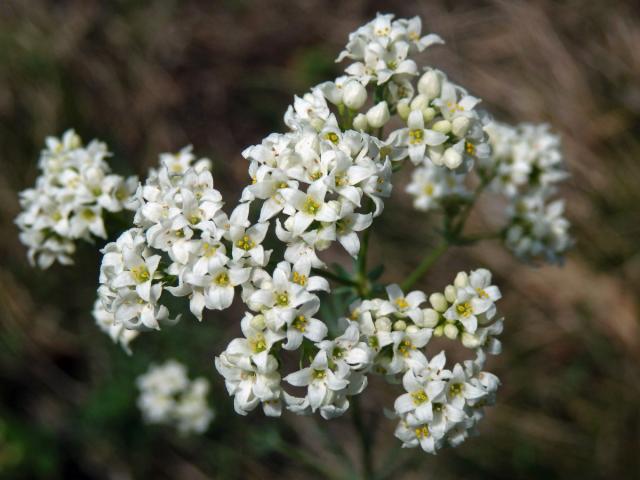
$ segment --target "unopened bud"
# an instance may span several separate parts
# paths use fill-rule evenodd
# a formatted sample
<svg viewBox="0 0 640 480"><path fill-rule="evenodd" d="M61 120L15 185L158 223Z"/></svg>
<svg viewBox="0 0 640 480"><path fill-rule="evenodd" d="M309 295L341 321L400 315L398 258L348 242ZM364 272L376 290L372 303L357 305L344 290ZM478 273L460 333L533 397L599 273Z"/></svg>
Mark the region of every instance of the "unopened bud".
<svg viewBox="0 0 640 480"><path fill-rule="evenodd" d="M456 276L454 282L454 286L461 288L468 286L468 276L466 272L459 272Z"/></svg>
<svg viewBox="0 0 640 480"><path fill-rule="evenodd" d="M407 329L407 325L405 321L403 320L399 320L395 322L393 326L395 331L403 331Z"/></svg>
<svg viewBox="0 0 640 480"><path fill-rule="evenodd" d="M414 334L418 333L419 329L416 325L410 325L406 327L406 333L409 334Z"/></svg>
<svg viewBox="0 0 640 480"><path fill-rule="evenodd" d="M444 293L444 295L446 299L449 303L452 303L456 301L457 295L457 290L453 285L449 285L445 288Z"/></svg>
<svg viewBox="0 0 640 480"><path fill-rule="evenodd" d="M386 101L382 101L373 107L368 111L366 115L369 125L373 128L380 128L386 124L389 121L390 115L387 103Z"/></svg>
<svg viewBox="0 0 640 480"><path fill-rule="evenodd" d="M418 95L412 100L410 105L412 110L422 110L429 107L429 104L430 100L424 95Z"/></svg>
<svg viewBox="0 0 640 480"><path fill-rule="evenodd" d="M407 120L410 113L411 112L410 103L408 99L402 99L398 102L397 107L397 112L400 117L403 121Z"/></svg>
<svg viewBox="0 0 640 480"><path fill-rule="evenodd" d="M426 96L430 100L435 98L440 95L441 87L441 82L439 77L435 70L429 70L422 75L419 80L417 85L419 93Z"/></svg>
<svg viewBox="0 0 640 480"><path fill-rule="evenodd" d="M353 128L356 130L362 131L366 131L368 129L369 125L367 120L367 116L364 114L360 113L354 118L353 123Z"/></svg>
<svg viewBox="0 0 640 480"><path fill-rule="evenodd" d="M455 118L452 122L451 126L451 130L454 135L458 137L462 137L466 134L468 130L470 125L470 120L464 116L460 116Z"/></svg>
<svg viewBox="0 0 640 480"><path fill-rule="evenodd" d="M444 327L444 333L447 338L452 339L452 340L457 338L459 331L457 327L452 323L447 323Z"/></svg>
<svg viewBox="0 0 640 480"><path fill-rule="evenodd" d="M433 328L438 324L440 317L439 313L436 310L429 308L423 310L423 319L422 326L428 328Z"/></svg>
<svg viewBox="0 0 640 480"><path fill-rule="evenodd" d="M352 110L358 110L363 106L367 99L367 92L364 86L358 81L352 80L345 85L343 89L343 101L345 105L348 108Z"/></svg>
<svg viewBox="0 0 640 480"><path fill-rule="evenodd" d="M432 130L445 134L448 134L451 130L451 123L447 120L442 120L435 122L432 127Z"/></svg>
<svg viewBox="0 0 640 480"><path fill-rule="evenodd" d="M444 333L444 327L442 324L434 329L433 334L436 337L441 337Z"/></svg>
<svg viewBox="0 0 640 480"><path fill-rule="evenodd" d="M425 122L429 122L430 121L434 118L436 114L436 110L434 108L428 107L423 109L422 110L423 118Z"/></svg>
<svg viewBox="0 0 640 480"><path fill-rule="evenodd" d="M438 312L442 312L446 311L448 307L448 303L445 297L442 293L435 293L429 296L429 301L433 308Z"/></svg>
<svg viewBox="0 0 640 480"><path fill-rule="evenodd" d="M443 161L444 165L451 169L454 169L460 166L463 158L461 154L453 148L448 148L444 153L443 157Z"/></svg>

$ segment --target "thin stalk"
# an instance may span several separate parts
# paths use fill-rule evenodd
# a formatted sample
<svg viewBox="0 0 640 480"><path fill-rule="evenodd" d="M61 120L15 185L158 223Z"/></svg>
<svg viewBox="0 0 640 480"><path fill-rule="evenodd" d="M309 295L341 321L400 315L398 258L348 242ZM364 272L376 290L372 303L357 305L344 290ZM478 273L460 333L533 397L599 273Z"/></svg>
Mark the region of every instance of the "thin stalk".
<svg viewBox="0 0 640 480"><path fill-rule="evenodd" d="M370 229L367 229L363 234L361 241L360 249L357 260L357 285L358 294L365 299L369 292L369 288L367 274L367 257L369 242Z"/></svg>
<svg viewBox="0 0 640 480"><path fill-rule="evenodd" d="M362 461L363 479L368 480L375 478L372 454L373 444L373 440L374 440L370 434L370 430L364 421L360 405L358 396L352 396L350 402L351 400L352 419L354 426L360 440Z"/></svg>
<svg viewBox="0 0 640 480"><path fill-rule="evenodd" d="M343 285L354 287L354 288L359 286L358 282L350 278L345 277L337 274L329 270L313 269L312 272L325 278L329 280L332 280Z"/></svg>
<svg viewBox="0 0 640 480"><path fill-rule="evenodd" d="M401 285L402 290L405 291L409 290L414 284L422 278L422 277L437 260L446 252L450 245L445 239L442 242L432 249L429 252L423 259L416 269L411 273Z"/></svg>

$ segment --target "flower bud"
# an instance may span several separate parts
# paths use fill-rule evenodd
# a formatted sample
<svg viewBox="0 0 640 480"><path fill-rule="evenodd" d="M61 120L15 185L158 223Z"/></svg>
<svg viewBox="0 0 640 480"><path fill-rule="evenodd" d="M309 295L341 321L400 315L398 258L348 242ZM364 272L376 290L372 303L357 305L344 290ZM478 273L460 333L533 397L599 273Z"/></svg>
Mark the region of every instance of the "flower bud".
<svg viewBox="0 0 640 480"><path fill-rule="evenodd" d="M358 110L363 106L367 99L367 92L365 88L359 81L354 80L349 82L344 86L343 91L343 102L349 109L354 110Z"/></svg>
<svg viewBox="0 0 640 480"><path fill-rule="evenodd" d="M452 125L451 124L448 120L441 120L436 122L435 122L433 126L432 125L432 130L445 134L448 134L451 130Z"/></svg>
<svg viewBox="0 0 640 480"><path fill-rule="evenodd" d="M397 320L394 324L393 326L395 331L403 331L407 329L407 325L405 321L403 320Z"/></svg>
<svg viewBox="0 0 640 480"><path fill-rule="evenodd" d="M425 122L429 122L430 121L434 118L436 114L436 110L434 108L428 107L423 109L422 110L423 118Z"/></svg>
<svg viewBox="0 0 640 480"><path fill-rule="evenodd" d="M467 117L463 116L458 116L452 121L451 126L451 130L454 135L458 137L462 137L466 134L468 130L470 125L470 121Z"/></svg>
<svg viewBox="0 0 640 480"><path fill-rule="evenodd" d="M354 118L353 123L353 128L356 130L361 131L365 131L368 129L369 125L367 120L367 116L364 114L360 113Z"/></svg>
<svg viewBox="0 0 640 480"><path fill-rule="evenodd" d="M456 276L454 282L454 286L461 288L468 286L468 276L466 272L459 272Z"/></svg>
<svg viewBox="0 0 640 480"><path fill-rule="evenodd" d="M453 303L456 301L457 295L457 290L453 285L449 285L445 288L444 293L444 295L446 299L449 303Z"/></svg>
<svg viewBox="0 0 640 480"><path fill-rule="evenodd" d="M416 325L410 325L406 327L406 333L409 334L413 334L418 333L419 329Z"/></svg>
<svg viewBox="0 0 640 480"><path fill-rule="evenodd" d="M409 115L411 111L409 99L402 99L398 102L397 107L397 112L400 117L403 121L407 121Z"/></svg>
<svg viewBox="0 0 640 480"><path fill-rule="evenodd" d="M418 82L417 86L419 93L424 95L430 100L435 98L440 95L441 87L441 82L439 77L435 70L429 70L422 75Z"/></svg>
<svg viewBox="0 0 640 480"><path fill-rule="evenodd" d="M470 348L473 349L478 348L481 344L480 339L476 336L467 332L463 332L461 338L462 343L466 348Z"/></svg>
<svg viewBox="0 0 640 480"><path fill-rule="evenodd" d="M460 166L462 162L462 155L453 148L448 148L444 153L443 157L444 165L451 169L454 169Z"/></svg>
<svg viewBox="0 0 640 480"><path fill-rule="evenodd" d="M422 110L429 107L429 102L430 100L424 95L418 95L412 100L410 105L412 110Z"/></svg>
<svg viewBox="0 0 640 480"><path fill-rule="evenodd" d="M257 330L263 330L265 327L265 319L263 315L260 314L253 317L250 322L251 327Z"/></svg>
<svg viewBox="0 0 640 480"><path fill-rule="evenodd" d="M434 329L433 334L436 337L441 337L444 333L444 325L440 325Z"/></svg>
<svg viewBox="0 0 640 480"><path fill-rule="evenodd" d="M386 101L382 101L368 111L366 115L369 125L373 128L380 128L386 124L389 121L390 115L387 103Z"/></svg>
<svg viewBox="0 0 640 480"><path fill-rule="evenodd" d="M387 332L391 331L391 323L389 319L385 317L384 317L377 319L375 322L375 326L378 331L382 331Z"/></svg>
<svg viewBox="0 0 640 480"><path fill-rule="evenodd" d="M442 293L435 293L429 296L429 301L433 308L438 312L442 312L446 311L448 307L448 303L445 297Z"/></svg>
<svg viewBox="0 0 640 480"><path fill-rule="evenodd" d="M438 324L440 317L439 313L435 310L431 308L423 309L423 321L421 326L429 328L433 328Z"/></svg>
<svg viewBox="0 0 640 480"><path fill-rule="evenodd" d="M328 81L323 83L319 85L321 91L327 100L331 103L335 105L339 105L342 101L343 94L342 89L337 86L336 83Z"/></svg>
<svg viewBox="0 0 640 480"><path fill-rule="evenodd" d="M448 338L453 340L457 338L459 331L457 327L452 323L447 323L444 327L444 335Z"/></svg>

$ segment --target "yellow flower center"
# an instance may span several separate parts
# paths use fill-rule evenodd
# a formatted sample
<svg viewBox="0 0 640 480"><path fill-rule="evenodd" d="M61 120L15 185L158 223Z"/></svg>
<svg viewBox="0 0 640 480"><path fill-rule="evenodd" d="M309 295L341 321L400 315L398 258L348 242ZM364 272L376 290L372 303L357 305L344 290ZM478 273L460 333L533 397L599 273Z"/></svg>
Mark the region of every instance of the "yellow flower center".
<svg viewBox="0 0 640 480"><path fill-rule="evenodd" d="M249 340L249 341L251 348L254 353L259 353L267 349L267 344L265 339L263 335L262 334L258 334L253 338Z"/></svg>
<svg viewBox="0 0 640 480"><path fill-rule="evenodd" d="M229 285L229 277L227 273L225 272L221 272L216 276L214 282L218 285L222 287L225 287Z"/></svg>
<svg viewBox="0 0 640 480"><path fill-rule="evenodd" d="M210 258L211 257L216 253L217 249L218 248L206 242L205 241L202 245L203 256Z"/></svg>
<svg viewBox="0 0 640 480"><path fill-rule="evenodd" d="M452 384L449 388L449 394L452 396L458 396L462 395L463 389L463 384L457 383L456 384Z"/></svg>
<svg viewBox="0 0 640 480"><path fill-rule="evenodd" d="M145 264L141 264L143 265L136 266L131 269L131 273L137 283L144 283L150 279L150 274Z"/></svg>
<svg viewBox="0 0 640 480"><path fill-rule="evenodd" d="M337 144L339 140L339 136L334 132L329 132L324 135L324 137L325 139L330 141L335 144Z"/></svg>
<svg viewBox="0 0 640 480"><path fill-rule="evenodd" d="M324 370L314 370L312 375L314 379L319 380L324 379L326 376L326 371Z"/></svg>
<svg viewBox="0 0 640 480"><path fill-rule="evenodd" d="M418 391L416 391L410 394L415 405L420 405L428 401L429 399L428 395L422 390Z"/></svg>
<svg viewBox="0 0 640 480"><path fill-rule="evenodd" d="M307 282L307 276L294 271L293 274L293 282L297 284L302 286L306 286Z"/></svg>
<svg viewBox="0 0 640 480"><path fill-rule="evenodd" d="M424 130L422 129L415 129L409 131L409 143L413 145L420 144L422 144L424 139Z"/></svg>
<svg viewBox="0 0 640 480"><path fill-rule="evenodd" d="M456 306L456 310L459 315L466 318L472 314L472 307L470 303L469 302L466 302L459 304Z"/></svg>
<svg viewBox="0 0 640 480"><path fill-rule="evenodd" d="M317 214L318 210L319 212L320 207L319 203L315 201L312 197L308 196L303 206L303 211L308 214L313 215Z"/></svg>
<svg viewBox="0 0 640 480"><path fill-rule="evenodd" d="M289 296L288 292L281 292L276 294L276 304L279 306L284 307L289 305Z"/></svg>
<svg viewBox="0 0 640 480"><path fill-rule="evenodd" d="M420 439L424 438L428 438L430 435L429 429L427 425L423 425L422 427L415 428L414 432L417 438Z"/></svg>
<svg viewBox="0 0 640 480"><path fill-rule="evenodd" d="M466 152L470 155L474 155L476 150L475 146L471 143L467 142L465 142L465 148Z"/></svg>
<svg viewBox="0 0 640 480"><path fill-rule="evenodd" d="M429 196L433 195L434 191L434 186L432 183L428 183L424 186L423 191L427 196Z"/></svg>
<svg viewBox="0 0 640 480"><path fill-rule="evenodd" d="M82 211L82 216L85 220L89 221L95 218L96 216L95 212L94 211L89 209L86 209Z"/></svg>
<svg viewBox="0 0 640 480"><path fill-rule="evenodd" d="M302 315L300 315L296 317L292 323L293 328L294 328L301 332L305 332L308 321L306 317Z"/></svg>
<svg viewBox="0 0 640 480"><path fill-rule="evenodd" d="M481 288L476 288L476 291L479 297L483 299L489 298L489 296L485 290Z"/></svg>
<svg viewBox="0 0 640 480"><path fill-rule="evenodd" d="M406 358L407 357L408 357L411 351L415 349L415 347L410 340L406 339L400 343L400 344L398 348L399 353Z"/></svg>
<svg viewBox="0 0 640 480"><path fill-rule="evenodd" d="M244 235L242 238L236 241L236 245L237 247L246 251L250 250L255 247L255 243L248 235Z"/></svg>
<svg viewBox="0 0 640 480"><path fill-rule="evenodd" d="M404 297L400 297L395 300L395 302L398 308L403 310L409 307L409 305L407 301Z"/></svg>

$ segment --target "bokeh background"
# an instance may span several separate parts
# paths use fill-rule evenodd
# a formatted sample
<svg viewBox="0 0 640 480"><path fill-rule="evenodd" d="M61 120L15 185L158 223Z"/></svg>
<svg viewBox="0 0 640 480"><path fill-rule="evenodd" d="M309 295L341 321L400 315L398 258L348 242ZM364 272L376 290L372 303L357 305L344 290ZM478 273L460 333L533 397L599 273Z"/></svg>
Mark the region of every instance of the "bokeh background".
<svg viewBox="0 0 640 480"><path fill-rule="evenodd" d="M296 478L319 475L317 463L337 472L339 450L356 460L359 452L348 418L330 422L325 438L314 420L287 415L281 420L236 416L212 361L238 329L240 308L207 317L195 332L194 318L134 342L135 355L128 357L94 326L90 313L96 289L99 254L92 245L79 248L76 268L54 267L44 273L29 267L13 221L19 210L17 192L32 185L37 174L36 161L45 136L74 126L86 141L97 136L111 146L115 171L143 175L159 154L192 143L197 153L214 159L214 179L230 204L248 178L240 150L283 128L282 116L293 95L340 72L333 62L350 32L380 11L406 16L420 15L427 30L442 34L448 44L428 50L420 59L442 69L484 101L483 106L503 122L548 121L562 136L571 178L564 192L577 243L563 268L522 266L495 242L450 251L419 286L430 292L443 287L458 270L484 266L494 270L505 297L501 307L507 319L503 354L489 365L504 381L497 403L481 426L482 435L434 457L414 451L401 452L392 434L393 424L378 415L383 405L391 405L395 391L374 383L362 400L369 424L376 427L376 460L381 469L387 458L408 460L409 471L394 478L589 479L640 478L640 351L638 325L640 278L640 10L636 1L396 1L245 0L191 1L163 0L3 0L0 4L0 414L0 478ZM144 427L135 405L134 380L150 363L176 357L211 380L217 417L205 437L182 438L167 428ZM373 255L387 258L386 281L396 281L409 272L430 239L433 223L412 213L401 186L372 233ZM496 213L489 204L472 215L471 226L480 226Z"/></svg>

